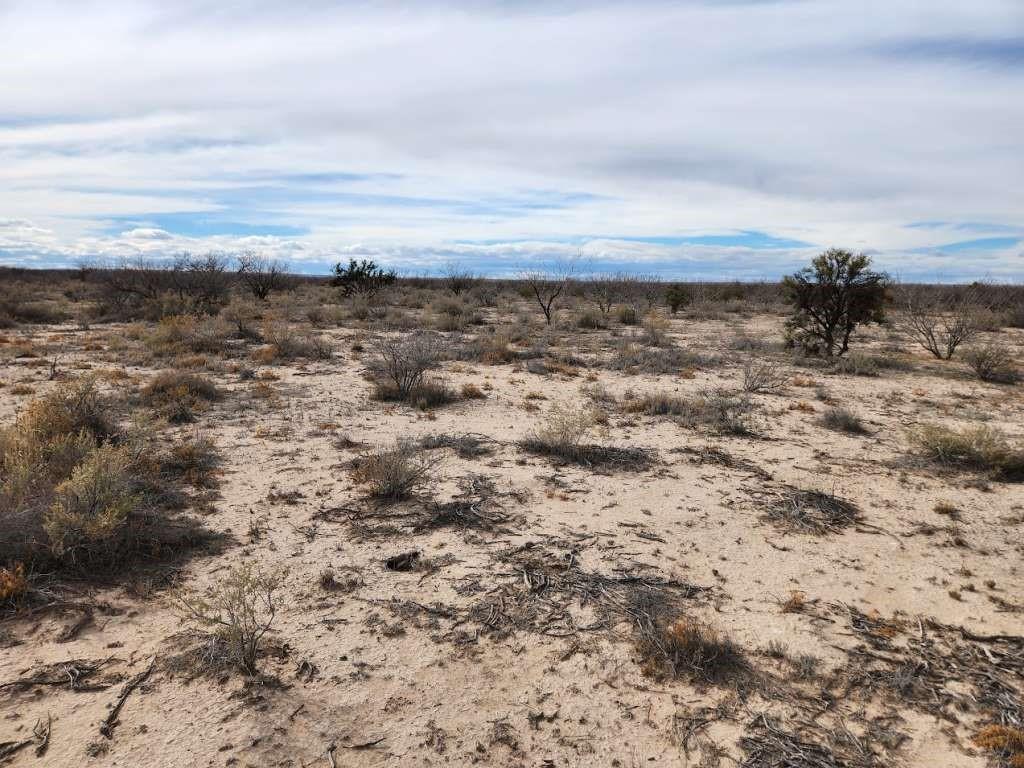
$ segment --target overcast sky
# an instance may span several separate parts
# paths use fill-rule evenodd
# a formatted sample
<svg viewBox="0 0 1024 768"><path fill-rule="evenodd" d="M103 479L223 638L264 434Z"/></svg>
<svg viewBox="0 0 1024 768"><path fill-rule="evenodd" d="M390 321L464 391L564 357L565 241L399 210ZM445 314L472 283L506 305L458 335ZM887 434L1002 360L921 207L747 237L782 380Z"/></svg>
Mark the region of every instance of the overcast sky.
<svg viewBox="0 0 1024 768"><path fill-rule="evenodd" d="M58 265L93 257L252 249L285 258L299 271L322 271L336 260L363 256L410 271L436 270L451 261L497 275L580 252L595 269L630 269L677 277L775 278L831 244L871 252L882 267L907 279L1024 279L1024 0L635 0L627 3L524 0L456 2L328 2L319 0L71 2L0 0L0 264Z"/></svg>

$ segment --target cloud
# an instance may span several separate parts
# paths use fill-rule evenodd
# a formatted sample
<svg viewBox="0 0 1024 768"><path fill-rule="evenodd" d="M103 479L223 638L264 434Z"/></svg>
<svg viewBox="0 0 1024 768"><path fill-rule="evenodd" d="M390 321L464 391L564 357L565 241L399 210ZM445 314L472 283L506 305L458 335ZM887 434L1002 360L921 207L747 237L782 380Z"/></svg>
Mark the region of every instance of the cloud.
<svg viewBox="0 0 1024 768"><path fill-rule="evenodd" d="M1021 275L1020 249L1006 241L1024 228L1024 99L1024 7L1016 0L935 0L926 7L875 0L854 4L841 0L750 2L534 2L348 3L264 0L253 3L8 0L0 8L0 212L23 223L16 238L0 226L0 261L44 263L141 250L231 248L258 243L311 268L356 249L423 268L453 255L496 270L512 259L580 247L670 270L692 269L732 275L777 275L812 250L833 244L868 249L895 271L953 265L961 276ZM942 246L975 241L951 253Z"/></svg>

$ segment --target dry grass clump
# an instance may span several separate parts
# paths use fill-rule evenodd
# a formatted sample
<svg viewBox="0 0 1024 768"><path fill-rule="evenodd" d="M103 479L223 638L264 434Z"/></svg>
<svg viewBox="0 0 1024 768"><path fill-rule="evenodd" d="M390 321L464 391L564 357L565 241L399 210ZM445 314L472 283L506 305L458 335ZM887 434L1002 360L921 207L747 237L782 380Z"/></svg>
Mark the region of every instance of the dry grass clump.
<svg viewBox="0 0 1024 768"><path fill-rule="evenodd" d="M1015 365L1013 355L1007 347L992 344L971 348L965 353L964 358L967 363L980 380L991 383L1010 384L1016 383L1020 378L1020 374Z"/></svg>
<svg viewBox="0 0 1024 768"><path fill-rule="evenodd" d="M213 477L219 465L219 458L214 443L207 437L198 434L175 440L163 459L163 470L177 477L187 484L200 488L208 487L213 484Z"/></svg>
<svg viewBox="0 0 1024 768"><path fill-rule="evenodd" d="M643 661L643 670L646 674L654 676L686 677L696 681L713 684L720 684L732 681L749 672L749 665L741 648L730 639L707 624L694 619L682 617L666 625L653 624L643 628L638 637L637 647Z"/></svg>
<svg viewBox="0 0 1024 768"><path fill-rule="evenodd" d="M487 395L476 383L468 382L461 387L460 392L463 399L486 399Z"/></svg>
<svg viewBox="0 0 1024 768"><path fill-rule="evenodd" d="M847 408L843 407L836 407L828 410L822 415L822 423L826 428L851 434L866 434L867 430L861 420L854 412Z"/></svg>
<svg viewBox="0 0 1024 768"><path fill-rule="evenodd" d="M228 322L220 318L198 318L192 315L171 315L162 318L153 330L143 333L142 338L148 350L160 357L173 357L189 353L196 354L221 354L225 351L227 339L231 334L231 327Z"/></svg>
<svg viewBox="0 0 1024 768"><path fill-rule="evenodd" d="M589 466L613 466L625 470L640 470L650 466L654 459L651 451L640 448L630 448L596 445L583 442L599 425L599 413L592 409L555 404L547 413L543 420L517 445L520 449L530 453L557 458L567 462Z"/></svg>
<svg viewBox="0 0 1024 768"><path fill-rule="evenodd" d="M752 432L748 416L753 411L754 405L746 393L720 389L701 391L696 398L687 398L665 393L651 393L625 401L623 408L628 412L641 413L653 416L666 415L677 417L684 425L692 428L704 427L723 434L743 435Z"/></svg>
<svg viewBox="0 0 1024 768"><path fill-rule="evenodd" d="M993 753L1000 763L1010 768L1024 768L1024 729L1014 727L1006 725L990 725L983 728L972 737L972 741L979 747Z"/></svg>
<svg viewBox="0 0 1024 768"><path fill-rule="evenodd" d="M715 366L723 361L718 356L694 352L675 347L645 347L626 340L618 345L612 357L607 364L609 368L631 374L641 373L660 374L676 374L697 368Z"/></svg>
<svg viewBox="0 0 1024 768"><path fill-rule="evenodd" d="M314 334L300 331L293 326L268 320L263 326L263 338L267 345L254 354L254 358L260 362L267 363L299 359L316 360L327 360L332 358L333 350L330 344L324 337Z"/></svg>
<svg viewBox="0 0 1024 768"><path fill-rule="evenodd" d="M147 383L142 392L142 399L171 423L188 423L195 420L197 412L205 408L208 403L220 399L221 393L214 383L208 379L199 375L175 370L168 370L157 374Z"/></svg>
<svg viewBox="0 0 1024 768"><path fill-rule="evenodd" d="M353 477L356 482L366 486L370 496L380 500L394 502L407 500L430 481L432 472L437 466L438 461L421 451L416 443L408 440L397 440L393 447L379 448L362 456L357 460L353 469Z"/></svg>
<svg viewBox="0 0 1024 768"><path fill-rule="evenodd" d="M164 475L150 435L142 430L124 432L117 430L111 417L112 405L97 393L93 378L68 383L29 404L14 424L0 432L0 564L12 573L21 563L30 572L42 567L83 569L112 567L123 563L128 556L142 552L153 554L188 542L195 529L170 524L167 506L178 500L171 488L175 478Z"/></svg>
<svg viewBox="0 0 1024 768"><path fill-rule="evenodd" d="M1013 446L1001 430L987 425L981 425L958 430L934 424L926 424L911 434L911 440L920 453L927 459L939 464L989 472L999 479L1018 481L1024 479L1024 448Z"/></svg>
<svg viewBox="0 0 1024 768"><path fill-rule="evenodd" d="M783 528L797 532L818 535L837 533L861 520L862 514L855 504L831 494L819 491L787 488L777 496L765 511L764 518L773 522Z"/></svg>
<svg viewBox="0 0 1024 768"><path fill-rule="evenodd" d="M496 333L495 334L479 336L470 343L467 348L461 351L459 359L474 360L487 365L495 365L509 363L516 359L516 354L510 346L512 339L507 333Z"/></svg>

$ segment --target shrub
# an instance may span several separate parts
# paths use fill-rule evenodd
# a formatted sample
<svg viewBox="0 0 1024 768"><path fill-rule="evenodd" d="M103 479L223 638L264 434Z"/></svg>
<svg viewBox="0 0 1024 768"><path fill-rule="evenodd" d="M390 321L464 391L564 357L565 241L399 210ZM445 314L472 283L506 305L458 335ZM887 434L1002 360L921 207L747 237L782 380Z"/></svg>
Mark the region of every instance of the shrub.
<svg viewBox="0 0 1024 768"><path fill-rule="evenodd" d="M748 394L719 388L702 392L700 406L697 412L699 422L721 433L739 435L751 433L748 416L754 408Z"/></svg>
<svg viewBox="0 0 1024 768"><path fill-rule="evenodd" d="M667 333L670 326L666 318L656 314L652 313L643 319L643 340L647 345L657 347L663 347L670 343Z"/></svg>
<svg viewBox="0 0 1024 768"><path fill-rule="evenodd" d="M576 326L581 329L592 330L601 329L607 327L605 321L604 316L598 312L591 310L584 310L577 315L576 320Z"/></svg>
<svg viewBox="0 0 1024 768"><path fill-rule="evenodd" d="M776 393L785 389L788 378L780 366L772 362L755 362L751 360L744 364L742 388L744 392L753 393Z"/></svg>
<svg viewBox="0 0 1024 768"><path fill-rule="evenodd" d="M953 299L930 287L912 286L899 290L899 301L903 310L899 320L906 333L915 341L937 359L951 359L960 345L967 342L979 332L982 322L982 291L979 286L971 286L957 291Z"/></svg>
<svg viewBox="0 0 1024 768"><path fill-rule="evenodd" d="M544 421L536 426L524 441L527 447L534 451L566 458L574 457L586 437L590 435L595 426L594 414L589 409L565 405L555 405L547 413Z"/></svg>
<svg viewBox="0 0 1024 768"><path fill-rule="evenodd" d="M1015 366L1011 352L1005 347L992 344L971 348L964 356L966 361L979 379L986 382L995 383L1012 384L1019 380L1020 376Z"/></svg>
<svg viewBox="0 0 1024 768"><path fill-rule="evenodd" d="M231 570L217 585L208 599L191 593L184 593L178 597L185 619L214 634L223 644L229 659L249 675L258 674L257 661L261 640L269 630L275 618L278 606L276 595L286 576L284 571L265 572L249 563L242 563Z"/></svg>
<svg viewBox="0 0 1024 768"><path fill-rule="evenodd" d="M616 318L620 324L624 325L633 326L637 325L640 320L640 315L635 306L624 304L619 306L616 312Z"/></svg>
<svg viewBox="0 0 1024 768"><path fill-rule="evenodd" d="M16 607L27 596L29 589L29 581L25 574L25 569L23 563L14 563L11 567L0 567L0 608Z"/></svg>
<svg viewBox="0 0 1024 768"><path fill-rule="evenodd" d="M396 337L380 337L374 344L378 356L374 364L374 371L392 386L398 400L409 401L413 391L422 385L427 371L437 366L442 356L442 339L436 334L428 332L417 332L406 336Z"/></svg>
<svg viewBox="0 0 1024 768"><path fill-rule="evenodd" d="M849 251L832 248L815 257L810 266L784 279L783 286L787 301L793 306L793 313L786 325L788 344L810 354L822 353L829 357L845 354L848 350L850 338L859 324L883 321L887 277L883 274L872 271L870 257L865 254L856 255Z"/></svg>
<svg viewBox="0 0 1024 768"><path fill-rule="evenodd" d="M268 321L263 325L263 337L269 346L257 353L257 358L267 363L277 360L289 361L297 359L324 360L329 359L334 355L329 342L321 336L309 333L304 333L287 324Z"/></svg>
<svg viewBox="0 0 1024 768"><path fill-rule="evenodd" d="M740 647L708 625L693 619L681 618L665 626L649 626L641 633L638 647L644 662L644 672L654 675L684 676L707 683L717 684L729 681L748 671L748 664Z"/></svg>
<svg viewBox="0 0 1024 768"><path fill-rule="evenodd" d="M865 434L867 430L858 416L848 409L843 407L831 408L823 414L822 419L823 426L833 430L845 432L852 434Z"/></svg>
<svg viewBox="0 0 1024 768"><path fill-rule="evenodd" d="M468 382L463 385L461 389L461 396L466 399L486 399L487 395L483 392L479 386L472 382Z"/></svg>
<svg viewBox="0 0 1024 768"><path fill-rule="evenodd" d="M372 296L381 290L393 284L398 277L393 270L386 271L371 260L365 260L357 261L352 258L346 268L340 262L334 266L334 277L332 281L332 285L340 288L343 296Z"/></svg>
<svg viewBox="0 0 1024 768"><path fill-rule="evenodd" d="M375 498L388 501L401 501L407 499L428 482L432 471L437 462L421 451L414 441L398 440L393 447L381 448L359 458L354 468L353 475L356 482L367 486L370 495Z"/></svg>
<svg viewBox="0 0 1024 768"><path fill-rule="evenodd" d="M911 441L926 458L937 463L991 472L998 478L1010 480L1024 479L1024 448L1012 446L1003 432L986 424L960 431L939 425L932 424L923 426L911 434Z"/></svg>
<svg viewBox="0 0 1024 768"><path fill-rule="evenodd" d="M678 284L673 284L666 290L666 301L672 314L676 314L690 304L691 299L690 292L685 285Z"/></svg>
<svg viewBox="0 0 1024 768"><path fill-rule="evenodd" d="M66 562L73 564L99 549L117 551L117 539L124 533L128 516L139 500L132 482L133 459L125 447L105 444L92 451L73 471L69 478L57 486L53 503L43 516L43 526L54 554Z"/></svg>
<svg viewBox="0 0 1024 768"><path fill-rule="evenodd" d="M195 420L197 411L203 408L205 404L219 399L221 395L215 384L207 378L194 374L170 370L156 374L142 390L143 401L150 405L162 416L172 423L187 423Z"/></svg>

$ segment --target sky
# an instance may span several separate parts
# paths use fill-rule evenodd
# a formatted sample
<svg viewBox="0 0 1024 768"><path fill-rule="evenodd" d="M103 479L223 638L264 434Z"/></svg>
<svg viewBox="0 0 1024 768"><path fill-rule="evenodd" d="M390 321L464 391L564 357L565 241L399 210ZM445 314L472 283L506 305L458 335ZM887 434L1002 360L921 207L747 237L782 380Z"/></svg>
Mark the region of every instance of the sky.
<svg viewBox="0 0 1024 768"><path fill-rule="evenodd" d="M683 279L775 279L830 245L871 253L877 266L908 281L1024 280L1024 0L633 0L629 2L510 0L328 2L324 0L135 0L127 2L0 0L0 264L45 267L127 257L252 250L287 261L295 272L323 272L340 259L368 258L406 273L437 273L452 264L483 274L508 275L573 258L593 272L620 270Z"/></svg>

